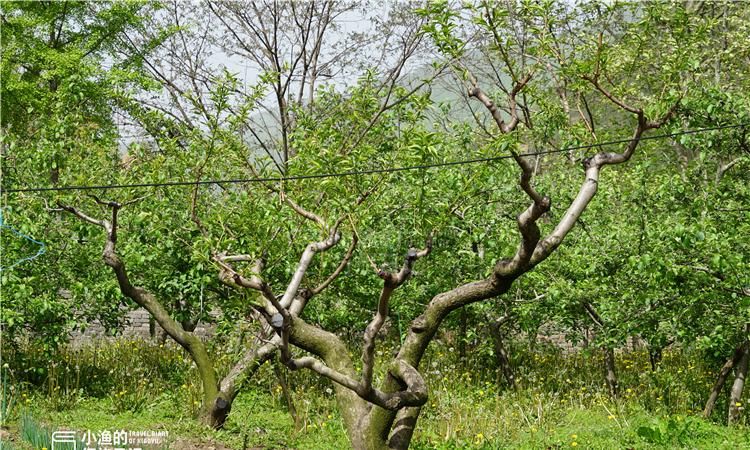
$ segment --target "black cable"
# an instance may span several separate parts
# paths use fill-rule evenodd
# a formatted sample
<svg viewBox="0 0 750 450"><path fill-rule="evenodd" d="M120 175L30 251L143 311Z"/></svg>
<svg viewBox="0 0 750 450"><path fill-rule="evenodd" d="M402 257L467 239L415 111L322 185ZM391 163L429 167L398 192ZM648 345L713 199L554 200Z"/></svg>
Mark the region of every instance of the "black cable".
<svg viewBox="0 0 750 450"><path fill-rule="evenodd" d="M398 172L489 162L513 158L512 154L503 156L489 157L401 167L360 170L356 170L345 172L320 174L300 175L284 177L269 177L238 179L182 181L155 183L119 184L109 185L78 185L54 187L12 188L0 190L7 193L59 191L90 190L105 190L129 188L188 186L216 184L218 185L257 182L279 182L352 176ZM630 142L632 138L624 139L536 152L523 153L518 156L534 156L565 152L575 150L593 148ZM735 124L696 129L658 135L640 137L640 140L653 140L724 129L744 127L748 124Z"/></svg>

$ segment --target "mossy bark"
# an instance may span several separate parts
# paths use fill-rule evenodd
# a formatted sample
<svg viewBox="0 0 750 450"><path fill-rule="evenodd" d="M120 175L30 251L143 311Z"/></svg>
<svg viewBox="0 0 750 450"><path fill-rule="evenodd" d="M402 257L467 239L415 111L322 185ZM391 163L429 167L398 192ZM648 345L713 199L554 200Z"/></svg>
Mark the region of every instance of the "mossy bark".
<svg viewBox="0 0 750 450"><path fill-rule="evenodd" d="M348 350L342 340L334 334L308 324L298 317L293 317L293 321L290 327L290 343L321 358L327 366L339 372L352 377L357 377L355 369ZM334 389L339 407L352 447L359 450L369 448L365 440L363 425L363 419L370 406L353 391L334 383Z"/></svg>

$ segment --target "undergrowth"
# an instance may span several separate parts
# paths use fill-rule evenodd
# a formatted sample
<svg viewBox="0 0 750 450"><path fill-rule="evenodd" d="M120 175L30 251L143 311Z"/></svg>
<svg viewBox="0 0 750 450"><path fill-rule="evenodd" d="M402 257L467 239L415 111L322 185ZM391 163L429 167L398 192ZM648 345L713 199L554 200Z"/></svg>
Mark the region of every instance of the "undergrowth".
<svg viewBox="0 0 750 450"><path fill-rule="evenodd" d="M550 347L536 347L533 352L518 344L514 351L518 390L506 389L491 362L478 358L461 360L453 349L436 341L421 364L430 388L430 399L423 409L412 447L417 448L641 448L750 448L747 417L743 414L739 426L726 427L721 421L727 406L724 398L716 407L715 422L703 420L699 415L717 369L691 350L667 349L660 365L652 372L646 351L628 351L617 355L621 392L619 399L609 399L602 374L602 358L599 352L585 350L566 355ZM346 448L348 444L343 424L338 414L330 383L304 371L287 374L298 416L298 428L288 412L279 383L269 364L243 386L224 430L216 431L201 427L193 420L200 406L201 386L192 361L179 347L136 340L126 340L63 348L52 356L27 350L20 354L4 354L17 403L8 422L18 424L14 432L17 437L28 428L30 417L38 418L43 429L103 430L107 429L168 430L170 443L188 442L198 449L207 440L232 448L269 447L317 448ZM220 370L226 370L233 356L216 354ZM380 354L391 354L386 344Z"/></svg>

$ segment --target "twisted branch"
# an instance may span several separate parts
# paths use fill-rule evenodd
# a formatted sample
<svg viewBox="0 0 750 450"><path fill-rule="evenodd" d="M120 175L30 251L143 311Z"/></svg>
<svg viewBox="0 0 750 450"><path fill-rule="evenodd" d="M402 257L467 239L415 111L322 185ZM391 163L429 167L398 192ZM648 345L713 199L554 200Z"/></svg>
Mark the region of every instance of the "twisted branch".
<svg viewBox="0 0 750 450"><path fill-rule="evenodd" d="M375 339L382 327L388 315L388 306L392 293L408 279L411 275L413 266L416 260L428 255L431 251L432 247L432 236L429 236L425 248L421 250L410 248L408 251L402 267L397 274L380 270L378 275L384 280L384 284L380 296L376 313L374 317L366 328L364 335L364 342L362 358L363 363L362 378L359 388L360 395L364 395L373 389L372 384L372 379L375 361L374 359L375 343Z"/></svg>

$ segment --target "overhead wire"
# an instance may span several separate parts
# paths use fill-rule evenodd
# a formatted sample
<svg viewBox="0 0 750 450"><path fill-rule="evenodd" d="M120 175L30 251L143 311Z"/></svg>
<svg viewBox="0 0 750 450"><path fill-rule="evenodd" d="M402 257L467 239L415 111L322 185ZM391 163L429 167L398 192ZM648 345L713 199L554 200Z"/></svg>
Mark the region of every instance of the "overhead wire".
<svg viewBox="0 0 750 450"><path fill-rule="evenodd" d="M75 185L48 187L27 187L0 189L0 193L44 192L65 191L102 190L157 187L167 187L182 186L240 184L258 182L281 182L378 174L399 172L491 162L514 158L513 154L497 156L407 166L384 168L378 168L318 174L295 175L287 176L202 180L123 184L93 185ZM517 156L525 157L567 152L584 149L599 148L606 146L627 143L633 140L633 138L624 138L617 140L574 146L542 151L521 153ZM639 141L654 140L732 128L739 128L749 125L743 123L680 131L676 132L639 137Z"/></svg>

